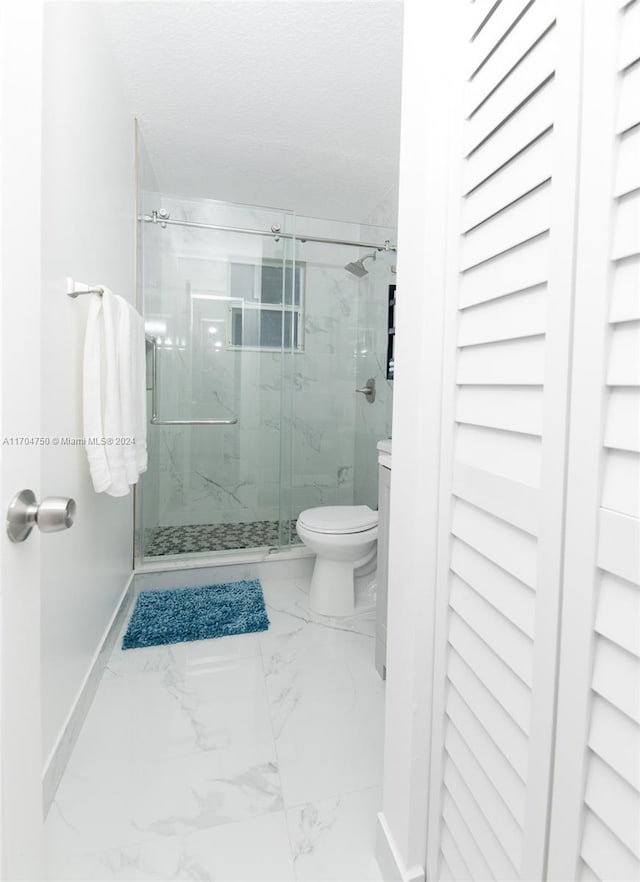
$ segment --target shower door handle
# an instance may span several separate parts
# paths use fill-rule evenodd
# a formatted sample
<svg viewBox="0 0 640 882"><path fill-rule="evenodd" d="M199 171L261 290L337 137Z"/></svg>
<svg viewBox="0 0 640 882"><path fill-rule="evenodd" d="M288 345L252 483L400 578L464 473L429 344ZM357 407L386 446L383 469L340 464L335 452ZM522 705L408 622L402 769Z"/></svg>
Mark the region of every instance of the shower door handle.
<svg viewBox="0 0 640 882"><path fill-rule="evenodd" d="M186 419L166 420L157 418L153 413L150 422L150 423L154 425L170 426L185 425L231 425L239 423L237 418L227 419Z"/></svg>
<svg viewBox="0 0 640 882"><path fill-rule="evenodd" d="M157 363L157 341L155 337L150 336L146 336L146 341L151 345L151 354L152 364L151 368L152 378L152 412L150 422L153 425L170 426L217 425L233 425L238 423L238 418L220 419L162 419L158 417L157 410L157 388L158 384L157 380L158 376Z"/></svg>

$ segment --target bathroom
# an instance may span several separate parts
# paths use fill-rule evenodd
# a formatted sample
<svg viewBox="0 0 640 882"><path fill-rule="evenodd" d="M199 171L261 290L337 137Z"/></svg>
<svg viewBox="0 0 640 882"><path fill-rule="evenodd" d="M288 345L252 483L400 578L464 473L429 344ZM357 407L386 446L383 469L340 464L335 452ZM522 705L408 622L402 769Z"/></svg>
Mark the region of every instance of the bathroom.
<svg viewBox="0 0 640 882"><path fill-rule="evenodd" d="M273 0L71 3L24 0L2 6L3 221L1 234L3 419L1 474L6 506L22 488L77 503L73 527L46 537L43 522L24 542L4 541L0 564L2 682L0 751L2 874L5 879L242 879L246 880L631 879L640 875L638 750L640 479L640 274L640 0L606 3L509 0L424 4L416 0ZM59 439L82 438L83 347L92 295L69 297L83 288L107 287L136 306L146 321L148 466L133 494L117 498L93 491L83 447ZM125 651L118 647L137 591L260 579L270 626L260 633ZM352 610L316 610L309 591L316 560L294 526L306 510L327 506L378 507L378 607L366 563ZM379 662L381 562L387 562L386 660ZM255 336L257 310L277 316L269 334ZM376 446L393 435L392 471L387 455ZM280 295L263 296L274 276Z"/></svg>

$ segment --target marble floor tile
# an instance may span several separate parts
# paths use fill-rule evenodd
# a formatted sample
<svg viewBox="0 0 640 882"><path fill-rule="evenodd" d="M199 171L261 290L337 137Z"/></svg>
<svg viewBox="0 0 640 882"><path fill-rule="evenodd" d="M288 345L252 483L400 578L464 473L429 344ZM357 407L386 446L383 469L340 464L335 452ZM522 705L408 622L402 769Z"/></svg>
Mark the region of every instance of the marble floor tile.
<svg viewBox="0 0 640 882"><path fill-rule="evenodd" d="M263 583L263 591L270 623L269 630L258 635L262 648L278 636L292 634L306 626L312 626L305 631L305 639L310 642L315 640L326 641L331 632L343 633L347 632L361 634L375 639L375 611L370 608L370 599L365 597L362 609L359 605L360 597L356 602L356 609L352 615L338 618L324 616L314 612L309 607L309 578L293 578Z"/></svg>
<svg viewBox="0 0 640 882"><path fill-rule="evenodd" d="M171 669L180 671L184 674L196 673L206 667L209 662L217 661L231 663L240 659L260 656L260 646L257 633L228 636L207 640L191 641L175 644L122 650L122 641L128 622L127 620L106 667L111 675L119 675L152 672L161 672Z"/></svg>
<svg viewBox="0 0 640 882"><path fill-rule="evenodd" d="M235 773L228 768L221 775L214 751L175 760L167 760L153 764L131 761L124 769L110 775L104 774L90 778L79 778L68 772L50 810L46 824L52 828L66 826L65 836L76 841L77 850L106 850L116 847L213 827L283 809L278 769L274 762L245 761Z"/></svg>
<svg viewBox="0 0 640 882"><path fill-rule="evenodd" d="M360 610L348 618L334 619L313 614L308 608L309 579L262 580L271 625L267 632L152 648L113 651L44 827L51 879L112 879L293 880L297 880L376 881L373 836L382 770L383 707L384 685L374 668L374 614Z"/></svg>
<svg viewBox="0 0 640 882"><path fill-rule="evenodd" d="M201 880L224 880L228 882L291 882L295 879L285 816L281 811L245 821L236 822L186 835L165 838L117 849L81 853L77 851L66 852L61 848L50 852L48 879L52 882L100 882L104 880Z"/></svg>
<svg viewBox="0 0 640 882"><path fill-rule="evenodd" d="M147 764L157 759L181 757L204 751L215 751L222 771L226 760L238 752L250 758L274 759L273 745L261 657L235 657L224 654L196 657L184 664L169 664L162 670L123 674L107 669L86 720L69 765L71 773L92 777L98 776L105 770L110 774L133 756ZM96 765L96 756L100 756L101 763ZM129 650L135 654L145 650Z"/></svg>
<svg viewBox="0 0 640 882"><path fill-rule="evenodd" d="M372 614L346 619L331 619L311 615L305 610L302 598L280 583L265 590L265 598L273 627L259 635L263 656L269 704L286 808L347 792L373 787L381 784L383 737L384 686L374 667L374 639L371 634ZM298 594L304 595L304 585L298 584Z"/></svg>
<svg viewBox="0 0 640 882"><path fill-rule="evenodd" d="M300 882L382 882L382 876L374 856L375 848L376 815L381 806L381 788L373 788L302 805L286 812L294 861L295 878Z"/></svg>
<svg viewBox="0 0 640 882"><path fill-rule="evenodd" d="M278 767L265 690L261 659L253 657L230 660L217 656L189 670L169 666L164 671L117 675L107 670L55 798L55 804L80 841L90 842L94 848L105 848L216 825L282 809Z"/></svg>

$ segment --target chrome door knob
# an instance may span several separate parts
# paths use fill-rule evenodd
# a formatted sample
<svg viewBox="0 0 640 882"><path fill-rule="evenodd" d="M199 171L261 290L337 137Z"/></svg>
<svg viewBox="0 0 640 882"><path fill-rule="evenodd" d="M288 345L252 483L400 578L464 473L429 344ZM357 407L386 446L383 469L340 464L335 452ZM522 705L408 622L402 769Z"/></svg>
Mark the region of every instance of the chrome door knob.
<svg viewBox="0 0 640 882"><path fill-rule="evenodd" d="M69 529L73 524L76 511L76 504L73 499L64 497L48 497L38 504L34 492L27 489L16 494L8 507L6 524L8 537L13 542L22 542L28 537L35 525L42 532L48 533Z"/></svg>

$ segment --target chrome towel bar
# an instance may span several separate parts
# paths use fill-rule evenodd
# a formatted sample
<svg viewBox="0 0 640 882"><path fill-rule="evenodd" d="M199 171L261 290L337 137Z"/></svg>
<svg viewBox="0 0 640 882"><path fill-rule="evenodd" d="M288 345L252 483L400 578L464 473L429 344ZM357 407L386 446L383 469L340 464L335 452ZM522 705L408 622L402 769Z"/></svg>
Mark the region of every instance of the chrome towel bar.
<svg viewBox="0 0 640 882"><path fill-rule="evenodd" d="M93 289L68 291L67 294L70 297L74 299L81 295L90 294L97 294L101 297L104 293L104 288L95 288Z"/></svg>
<svg viewBox="0 0 640 882"><path fill-rule="evenodd" d="M67 283L67 294L70 298L75 299L81 295L90 294L96 294L100 296L104 295L104 288L99 286L92 288L85 283L77 282L72 277L67 277L66 281Z"/></svg>

